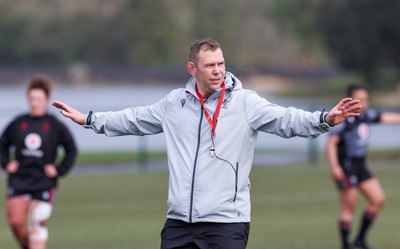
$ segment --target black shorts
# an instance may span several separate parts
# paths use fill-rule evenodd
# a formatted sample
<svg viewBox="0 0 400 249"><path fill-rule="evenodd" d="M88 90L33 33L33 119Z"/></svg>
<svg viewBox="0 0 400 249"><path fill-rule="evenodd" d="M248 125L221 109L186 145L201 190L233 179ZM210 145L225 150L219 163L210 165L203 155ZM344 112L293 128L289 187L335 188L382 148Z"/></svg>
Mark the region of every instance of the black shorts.
<svg viewBox="0 0 400 249"><path fill-rule="evenodd" d="M20 196L24 197L31 200L37 200L46 202L53 203L55 195L56 189L54 188L50 188L49 190L33 191L23 191L17 190L11 187L8 187L7 194L7 198L10 198Z"/></svg>
<svg viewBox="0 0 400 249"><path fill-rule="evenodd" d="M345 174L345 179L342 179L336 182L337 186L339 190L343 190L348 188L357 186L364 181L373 177L373 175L368 168L366 164L366 159L364 158L350 158L346 160L344 160L341 164L342 168Z"/></svg>
<svg viewBox="0 0 400 249"><path fill-rule="evenodd" d="M209 222L187 223L183 221L171 219L167 219L161 233L161 249L172 249L176 248L183 249L245 249L248 241L250 223L213 223Z"/></svg>

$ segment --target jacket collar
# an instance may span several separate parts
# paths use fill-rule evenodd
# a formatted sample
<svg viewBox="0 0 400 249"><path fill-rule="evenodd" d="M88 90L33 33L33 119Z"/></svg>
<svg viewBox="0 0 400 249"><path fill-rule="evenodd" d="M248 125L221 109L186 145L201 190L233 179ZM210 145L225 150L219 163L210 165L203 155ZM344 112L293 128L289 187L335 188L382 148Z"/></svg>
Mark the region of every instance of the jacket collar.
<svg viewBox="0 0 400 249"><path fill-rule="evenodd" d="M232 73L228 72L226 72L225 79L226 91L229 92L236 90L242 89L242 84ZM196 79L193 75L189 80L186 85L186 92L191 94L198 98L196 92L195 88L196 84ZM220 88L217 90L208 97L210 99L218 98L220 94L222 89Z"/></svg>

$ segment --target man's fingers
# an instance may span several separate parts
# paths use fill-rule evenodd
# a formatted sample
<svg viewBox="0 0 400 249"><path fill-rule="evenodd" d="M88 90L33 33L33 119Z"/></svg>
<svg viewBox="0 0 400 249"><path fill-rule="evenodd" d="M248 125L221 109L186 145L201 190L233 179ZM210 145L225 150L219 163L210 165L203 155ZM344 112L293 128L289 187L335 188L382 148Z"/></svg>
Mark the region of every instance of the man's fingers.
<svg viewBox="0 0 400 249"><path fill-rule="evenodd" d="M62 108L62 107L64 103L58 101L54 101L53 100L52 105L57 108Z"/></svg>
<svg viewBox="0 0 400 249"><path fill-rule="evenodd" d="M361 106L357 105L355 106L348 107L348 110L351 112L360 112L362 108Z"/></svg>
<svg viewBox="0 0 400 249"><path fill-rule="evenodd" d="M351 106L357 105L361 102L358 100L352 100L350 101L345 103L344 106L348 107Z"/></svg>
<svg viewBox="0 0 400 249"><path fill-rule="evenodd" d="M354 99L350 98L345 98L341 100L339 104L339 106L343 106L352 101Z"/></svg>
<svg viewBox="0 0 400 249"><path fill-rule="evenodd" d="M76 123L83 125L85 122L85 115L81 113L77 110L73 108L62 102L58 101L54 101L53 103L52 101L52 105L57 108L60 109L60 113L65 117L69 118Z"/></svg>
<svg viewBox="0 0 400 249"><path fill-rule="evenodd" d="M61 110L61 114L67 117L71 117L71 114L76 110L72 108L66 104L62 102L56 101L55 100L52 104L52 105Z"/></svg>
<svg viewBox="0 0 400 249"><path fill-rule="evenodd" d="M64 116L68 118L72 118L72 116L73 118L72 113L62 110L59 112Z"/></svg>
<svg viewBox="0 0 400 249"><path fill-rule="evenodd" d="M359 101L357 100L352 100L352 101L345 104L343 108L344 111L345 109L347 113L351 113L356 112L356 113L360 112L362 108L360 104L359 106Z"/></svg>
<svg viewBox="0 0 400 249"><path fill-rule="evenodd" d="M65 103L57 101L55 101L51 104L55 107L59 109L61 109L68 112L72 112L71 111L72 108L65 104Z"/></svg>
<svg viewBox="0 0 400 249"><path fill-rule="evenodd" d="M344 113L340 110L332 110L328 113L332 114L330 115L334 117L335 116L343 115L341 114Z"/></svg>
<svg viewBox="0 0 400 249"><path fill-rule="evenodd" d="M359 100L355 100L351 98L344 98L329 112L327 117L326 119L329 124L335 125L342 122L346 119L350 117L355 117L360 116L360 112L362 109L361 105Z"/></svg>
<svg viewBox="0 0 400 249"><path fill-rule="evenodd" d="M359 105L360 101L359 100L355 100L350 98L345 98L347 99L343 99L337 107L338 110L343 112L343 114L345 114L353 112L358 112L361 110L361 106Z"/></svg>

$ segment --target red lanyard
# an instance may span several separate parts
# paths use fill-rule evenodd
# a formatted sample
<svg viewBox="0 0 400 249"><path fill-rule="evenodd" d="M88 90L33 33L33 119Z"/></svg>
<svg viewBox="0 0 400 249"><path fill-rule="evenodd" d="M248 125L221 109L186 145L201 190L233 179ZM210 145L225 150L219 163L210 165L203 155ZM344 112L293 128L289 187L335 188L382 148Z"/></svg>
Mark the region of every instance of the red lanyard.
<svg viewBox="0 0 400 249"><path fill-rule="evenodd" d="M221 91L216 109L212 120L208 112L205 107L204 102L204 98L198 90L197 85L196 83L196 93L199 99L204 111L205 116L212 128L212 136L216 135L215 134L215 130L217 125L219 113L221 108L225 93L225 83L223 82L221 86L222 87L222 91Z"/></svg>

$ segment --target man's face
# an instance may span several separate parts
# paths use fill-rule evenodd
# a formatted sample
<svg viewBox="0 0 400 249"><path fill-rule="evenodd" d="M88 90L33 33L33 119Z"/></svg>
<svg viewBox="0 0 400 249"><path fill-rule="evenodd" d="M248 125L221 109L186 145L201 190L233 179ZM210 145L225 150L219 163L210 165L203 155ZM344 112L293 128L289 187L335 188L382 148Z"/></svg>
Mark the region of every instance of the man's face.
<svg viewBox="0 0 400 249"><path fill-rule="evenodd" d="M224 80L225 74L225 63L222 51L218 49L214 51L202 49L199 54L197 63L192 62L188 62L188 70L192 75L196 77L197 85L198 89L203 96L208 96L219 88Z"/></svg>

